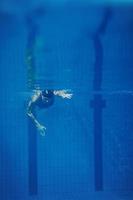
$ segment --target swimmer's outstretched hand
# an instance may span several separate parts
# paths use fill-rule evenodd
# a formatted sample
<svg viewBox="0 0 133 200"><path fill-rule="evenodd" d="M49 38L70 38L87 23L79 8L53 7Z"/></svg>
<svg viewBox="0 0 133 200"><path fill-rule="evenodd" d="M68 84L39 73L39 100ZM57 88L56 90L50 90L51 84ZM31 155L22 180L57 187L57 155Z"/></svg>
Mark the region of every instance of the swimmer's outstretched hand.
<svg viewBox="0 0 133 200"><path fill-rule="evenodd" d="M45 134L46 130L46 127L40 124L37 124L37 128L41 135L44 136L45 136L46 132Z"/></svg>
<svg viewBox="0 0 133 200"><path fill-rule="evenodd" d="M72 90L59 90L58 92L57 90L55 94L62 97L63 98L71 99L73 95L70 91Z"/></svg>

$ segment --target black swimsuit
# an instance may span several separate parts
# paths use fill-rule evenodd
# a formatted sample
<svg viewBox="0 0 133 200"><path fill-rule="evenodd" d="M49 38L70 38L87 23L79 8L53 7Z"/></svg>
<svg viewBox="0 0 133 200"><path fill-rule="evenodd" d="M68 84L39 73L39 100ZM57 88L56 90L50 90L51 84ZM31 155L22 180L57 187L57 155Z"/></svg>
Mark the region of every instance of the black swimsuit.
<svg viewBox="0 0 133 200"><path fill-rule="evenodd" d="M39 108L44 109L42 108L47 108L53 105L54 101L54 94L53 90L43 90L40 95L36 102L36 104Z"/></svg>

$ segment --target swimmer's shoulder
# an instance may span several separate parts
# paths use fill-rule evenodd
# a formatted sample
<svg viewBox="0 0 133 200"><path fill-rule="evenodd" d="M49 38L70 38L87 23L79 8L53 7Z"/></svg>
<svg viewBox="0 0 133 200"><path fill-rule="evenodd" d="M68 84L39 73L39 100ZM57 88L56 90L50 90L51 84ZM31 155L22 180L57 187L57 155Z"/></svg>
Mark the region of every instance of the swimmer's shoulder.
<svg viewBox="0 0 133 200"><path fill-rule="evenodd" d="M41 96L42 92L41 90L33 90L33 93L31 98L32 102L34 102Z"/></svg>

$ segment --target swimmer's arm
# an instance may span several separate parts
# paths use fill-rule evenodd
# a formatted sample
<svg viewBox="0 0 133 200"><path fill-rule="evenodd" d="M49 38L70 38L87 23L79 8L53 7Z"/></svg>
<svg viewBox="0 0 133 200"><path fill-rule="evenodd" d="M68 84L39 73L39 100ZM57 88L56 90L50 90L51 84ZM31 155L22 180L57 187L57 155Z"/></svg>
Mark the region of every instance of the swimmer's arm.
<svg viewBox="0 0 133 200"><path fill-rule="evenodd" d="M73 94L69 92L71 90L54 90L54 95L59 96L63 98L71 99L73 95Z"/></svg>
<svg viewBox="0 0 133 200"><path fill-rule="evenodd" d="M37 128L40 124L35 117L33 113L29 110L27 113L27 114L34 122Z"/></svg>
<svg viewBox="0 0 133 200"><path fill-rule="evenodd" d="M34 122L36 126L36 128L39 124L39 123L35 117L33 113L34 102L31 100L28 105L27 110L27 114Z"/></svg>
<svg viewBox="0 0 133 200"><path fill-rule="evenodd" d="M34 95L31 97L31 99L28 104L27 111L27 115L30 117L35 118L33 114L33 109L34 105L38 99L41 93L39 91L39 93L35 91Z"/></svg>
<svg viewBox="0 0 133 200"><path fill-rule="evenodd" d="M28 116L34 121L35 125L39 130L43 129L47 129L45 127L40 124L33 114L34 113L28 113Z"/></svg>
<svg viewBox="0 0 133 200"><path fill-rule="evenodd" d="M36 118L33 113L33 108L35 103L39 97L40 95L40 93L35 93L35 96L34 94L28 105L27 110L27 115L32 119L36 126L39 130L42 130L47 129L45 127L40 124Z"/></svg>

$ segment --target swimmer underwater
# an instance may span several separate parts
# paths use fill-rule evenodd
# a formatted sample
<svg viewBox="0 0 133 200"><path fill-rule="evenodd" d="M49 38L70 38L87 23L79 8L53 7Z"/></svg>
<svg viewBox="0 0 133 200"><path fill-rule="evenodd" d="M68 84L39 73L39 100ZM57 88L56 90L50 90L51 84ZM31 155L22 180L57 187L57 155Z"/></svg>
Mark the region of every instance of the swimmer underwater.
<svg viewBox="0 0 133 200"><path fill-rule="evenodd" d="M32 96L30 101L29 101L27 109L27 113L28 117L30 117L39 131L41 135L45 136L46 128L45 126L41 125L37 119L36 118L34 114L35 108L37 107L41 109L44 109L49 107L53 105L55 97L56 96L58 96L64 99L66 98L67 99L71 99L73 95L73 94L68 92L71 90L52 90L48 89L44 90L41 90L38 88L33 91L34 92L33 96Z"/></svg>

